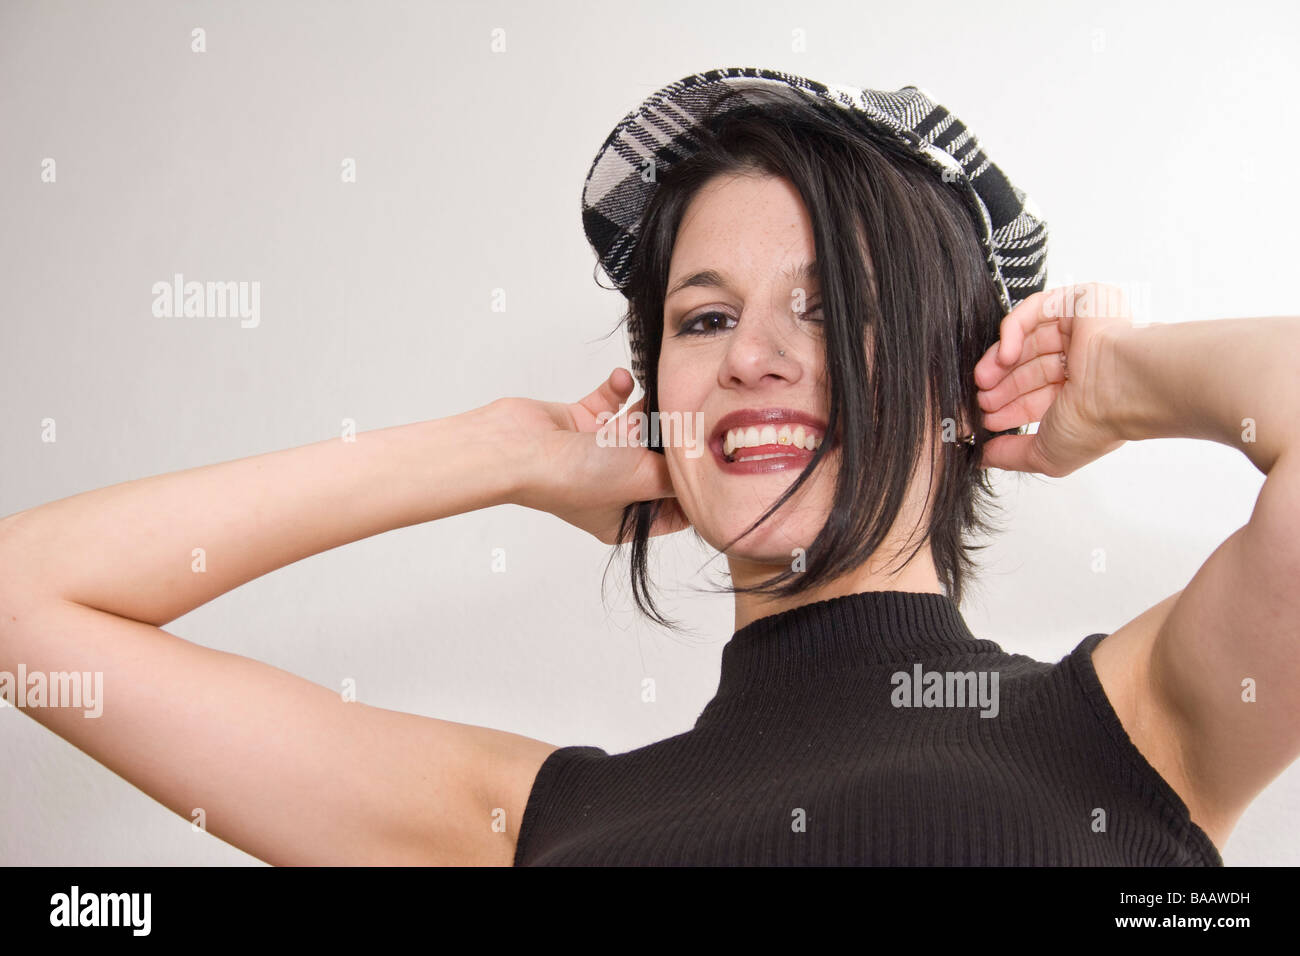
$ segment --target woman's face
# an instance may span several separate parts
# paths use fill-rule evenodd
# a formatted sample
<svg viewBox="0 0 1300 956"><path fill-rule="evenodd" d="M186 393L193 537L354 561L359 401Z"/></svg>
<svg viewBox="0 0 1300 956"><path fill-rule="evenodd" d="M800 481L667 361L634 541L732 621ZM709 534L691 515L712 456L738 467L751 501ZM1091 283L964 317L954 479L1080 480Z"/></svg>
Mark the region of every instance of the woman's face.
<svg viewBox="0 0 1300 956"><path fill-rule="evenodd" d="M753 524L797 478L825 433L828 410L820 290L815 272L815 249L811 220L794 185L782 178L752 173L715 177L698 192L682 217L670 264L658 374L660 411L702 416L708 447L696 457L678 443L666 446L666 460L679 503L703 539L719 550ZM819 532L831 507L839 451L833 446L813 476L771 518L727 552L734 573L738 563L789 568L798 548L807 548Z"/></svg>

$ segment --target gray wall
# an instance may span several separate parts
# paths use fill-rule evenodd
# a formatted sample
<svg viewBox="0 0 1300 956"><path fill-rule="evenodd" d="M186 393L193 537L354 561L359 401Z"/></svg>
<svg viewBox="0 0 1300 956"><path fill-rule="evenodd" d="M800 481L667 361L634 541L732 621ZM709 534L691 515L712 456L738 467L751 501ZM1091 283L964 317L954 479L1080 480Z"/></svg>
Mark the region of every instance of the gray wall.
<svg viewBox="0 0 1300 956"><path fill-rule="evenodd" d="M332 438L348 416L364 430L454 414L507 394L575 401L627 359L621 336L601 338L620 318L622 297L596 287L579 216L580 188L595 151L616 121L659 85L710 66L764 65L876 89L921 84L970 124L991 154L1038 202L1054 230L1049 285L1096 279L1135 289L1140 320L1169 322L1294 312L1296 110L1297 14L1293 3L1081 4L930 2L916 9L878 2L727 3L664 0L654 3L17 3L0 8L0 515L112 483ZM628 750L688 729L711 694L733 617L729 598L689 592L705 554L685 535L662 549L668 609L696 625L696 639L669 637L637 619L617 569L606 606L599 589L607 549L552 516L504 506L364 540L270 574L174 622L168 629L193 641L266 661L332 688L351 677L366 703L509 730L554 742ZM986 575L963 609L975 634L1040 659L1057 660L1091 631L1110 631L1183 586L1221 541L1248 519L1263 478L1237 451L1187 439L1132 444L1063 480L999 474L1011 525L988 554ZM250 856L202 833L25 716L0 709L0 862L12 864L257 864ZM1300 864L1298 765L1260 795L1225 848L1228 864ZM260 321L154 318L151 285L174 275L261 282ZM658 703L640 702L642 677L657 678ZM491 572L492 548L507 549L507 573ZM357 183L340 183L340 163L355 158ZM41 442L43 418L56 419L58 442ZM207 52L190 52L193 28L206 30ZM496 287L508 290L504 314L489 308ZM40 181L45 158L57 161L57 182ZM505 30L506 52L490 51L492 29ZM1092 570L1095 548L1106 550L1106 571Z"/></svg>

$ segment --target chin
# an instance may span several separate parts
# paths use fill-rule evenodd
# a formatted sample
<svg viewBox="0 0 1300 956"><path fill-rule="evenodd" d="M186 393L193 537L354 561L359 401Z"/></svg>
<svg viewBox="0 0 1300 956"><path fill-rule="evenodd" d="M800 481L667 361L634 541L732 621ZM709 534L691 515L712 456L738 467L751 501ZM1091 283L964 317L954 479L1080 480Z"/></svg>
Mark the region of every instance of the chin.
<svg viewBox="0 0 1300 956"><path fill-rule="evenodd" d="M735 543L725 553L728 558L757 564L789 567L795 558L793 551L797 548L807 549L820 530L820 525L813 527L805 522L781 521L779 514L769 518L763 524ZM756 511L742 517L746 520L728 520L723 527L714 526L700 533L706 542L717 550L722 551L724 546L743 533L764 512Z"/></svg>

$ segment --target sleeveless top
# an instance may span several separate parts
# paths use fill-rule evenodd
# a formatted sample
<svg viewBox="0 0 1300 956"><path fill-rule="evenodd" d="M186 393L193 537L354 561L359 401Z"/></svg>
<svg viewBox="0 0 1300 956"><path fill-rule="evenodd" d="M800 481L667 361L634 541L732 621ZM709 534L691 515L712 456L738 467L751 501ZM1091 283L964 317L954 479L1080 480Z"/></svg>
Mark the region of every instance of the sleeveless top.
<svg viewBox="0 0 1300 956"><path fill-rule="evenodd" d="M1002 650L995 642L974 637L952 599L935 593L872 591L824 600L760 618L736 631L723 650L718 690L690 731L617 755L594 746L562 746L547 757L534 777L513 860L518 865L1014 865L1223 866L1222 856L1179 797L1131 741L1105 695L1090 655L1106 634L1092 633L1054 665Z"/></svg>

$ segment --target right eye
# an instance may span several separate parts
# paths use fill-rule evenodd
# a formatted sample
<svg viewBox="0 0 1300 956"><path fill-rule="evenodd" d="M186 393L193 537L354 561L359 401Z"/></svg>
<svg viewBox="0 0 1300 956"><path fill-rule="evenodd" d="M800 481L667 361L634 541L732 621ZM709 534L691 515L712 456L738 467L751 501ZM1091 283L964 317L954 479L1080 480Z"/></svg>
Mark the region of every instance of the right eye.
<svg viewBox="0 0 1300 956"><path fill-rule="evenodd" d="M725 321L731 318L728 314L717 311L713 311L700 314L683 323L676 335L713 335L723 330L710 323L705 328L696 328L706 320L720 320Z"/></svg>

